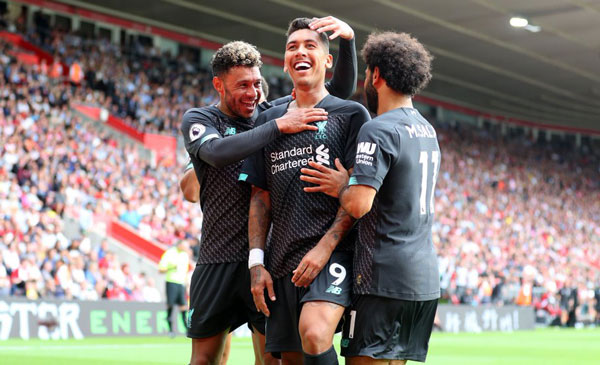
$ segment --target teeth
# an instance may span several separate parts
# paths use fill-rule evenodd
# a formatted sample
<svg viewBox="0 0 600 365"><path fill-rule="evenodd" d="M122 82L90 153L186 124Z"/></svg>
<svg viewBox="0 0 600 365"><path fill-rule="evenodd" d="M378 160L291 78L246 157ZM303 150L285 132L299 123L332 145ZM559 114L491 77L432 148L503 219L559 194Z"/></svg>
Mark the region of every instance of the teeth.
<svg viewBox="0 0 600 365"><path fill-rule="evenodd" d="M295 67L296 70L305 69L309 69L311 67L309 63L305 62L300 62L296 64Z"/></svg>

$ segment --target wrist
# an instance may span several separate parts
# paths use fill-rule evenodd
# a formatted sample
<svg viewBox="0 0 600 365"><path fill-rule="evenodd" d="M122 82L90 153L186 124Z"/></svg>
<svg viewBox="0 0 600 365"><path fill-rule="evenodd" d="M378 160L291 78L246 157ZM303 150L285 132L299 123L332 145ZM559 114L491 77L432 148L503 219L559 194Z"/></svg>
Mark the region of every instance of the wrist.
<svg viewBox="0 0 600 365"><path fill-rule="evenodd" d="M284 133L283 128L284 130L284 120L283 122L282 118L279 118L274 120L276 127L279 133Z"/></svg>
<svg viewBox="0 0 600 365"><path fill-rule="evenodd" d="M256 266L264 266L264 252L262 249L258 248L253 248L249 250L248 268L250 269Z"/></svg>

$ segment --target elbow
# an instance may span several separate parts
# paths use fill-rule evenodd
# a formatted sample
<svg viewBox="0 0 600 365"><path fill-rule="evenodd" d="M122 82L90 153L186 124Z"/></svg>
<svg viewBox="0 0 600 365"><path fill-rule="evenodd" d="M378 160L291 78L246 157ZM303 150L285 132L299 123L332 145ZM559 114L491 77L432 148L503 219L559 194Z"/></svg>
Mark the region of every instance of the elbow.
<svg viewBox="0 0 600 365"><path fill-rule="evenodd" d="M344 210L353 218L358 220L368 213L371 209L372 205L372 202L358 201L351 201L344 205Z"/></svg>
<svg viewBox="0 0 600 365"><path fill-rule="evenodd" d="M199 200L199 192L196 191L192 189L185 189L187 190L183 190L184 199L189 202L193 203L197 203Z"/></svg>

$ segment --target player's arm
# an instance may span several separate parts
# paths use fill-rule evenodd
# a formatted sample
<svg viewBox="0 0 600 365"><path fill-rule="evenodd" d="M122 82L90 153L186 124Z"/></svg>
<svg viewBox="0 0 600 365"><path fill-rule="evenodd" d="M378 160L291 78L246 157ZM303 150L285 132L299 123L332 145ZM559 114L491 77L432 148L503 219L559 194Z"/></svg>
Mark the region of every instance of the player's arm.
<svg viewBox="0 0 600 365"><path fill-rule="evenodd" d="M316 126L307 124L326 118L327 114L323 109L316 108L298 109L290 111L283 116L274 120L268 121L250 130L225 138L212 126L212 122L202 113L192 109L185 113L181 129L187 152L199 159L214 167L220 168L244 159L273 141L283 133L296 133L306 130L318 130Z"/></svg>
<svg viewBox="0 0 600 365"><path fill-rule="evenodd" d="M315 247L308 252L303 258L297 267L293 272L292 282L299 287L308 287L325 266L334 250L344 237L351 229L355 221L345 210L340 207L333 223L325 235L320 240Z"/></svg>
<svg viewBox="0 0 600 365"><path fill-rule="evenodd" d="M303 189L307 192L321 192L339 199L341 207L353 218L359 219L371 210L374 199L386 176L395 155L395 150L399 148L400 141L397 135L389 133L378 127L376 122L365 124L361 129L357 138L358 144L355 161L354 169L351 173L336 159L335 164L337 169L331 169L316 163L309 162L311 169L303 169L301 179L316 185Z"/></svg>
<svg viewBox="0 0 600 365"><path fill-rule="evenodd" d="M339 199L341 208L349 214L353 219L359 219L371 210L372 206L377 190L371 186L365 185L349 185L351 171L346 170L339 160L336 158L335 163L337 170L329 168L313 162L308 162L312 169L303 169L301 179L316 185L304 188L304 192L320 192Z"/></svg>
<svg viewBox="0 0 600 365"><path fill-rule="evenodd" d="M310 24L311 28L320 33L325 32L333 32L328 38L332 40L339 36L340 38L338 57L336 62L331 81L326 83L326 87L331 95L344 99L346 99L353 95L356 89L357 79L357 59L354 34L353 29L346 23L332 16L328 16L322 18L316 19Z"/></svg>
<svg viewBox="0 0 600 365"><path fill-rule="evenodd" d="M271 221L271 208L270 193L253 185L252 190L249 214L248 228L249 236L249 268L251 276L251 290L257 310L268 316L270 315L264 296L264 290L267 289L268 295L271 301L275 301L275 297L272 278L264 266L264 251L268 231Z"/></svg>
<svg viewBox="0 0 600 365"><path fill-rule="evenodd" d="M182 192L186 201L193 203L197 203L199 201L200 185L192 165L191 160L187 165L183 176L180 180L179 184Z"/></svg>

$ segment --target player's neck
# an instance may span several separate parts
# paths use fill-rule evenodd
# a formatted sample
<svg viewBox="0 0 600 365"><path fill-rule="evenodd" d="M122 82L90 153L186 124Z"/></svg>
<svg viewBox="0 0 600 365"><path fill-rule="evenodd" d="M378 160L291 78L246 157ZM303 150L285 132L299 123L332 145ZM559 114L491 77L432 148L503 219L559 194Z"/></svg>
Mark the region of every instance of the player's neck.
<svg viewBox="0 0 600 365"><path fill-rule="evenodd" d="M329 94L322 81L319 86L314 87L306 86L296 86L295 91L296 99L295 97L296 106L299 108L312 108L323 99L323 98Z"/></svg>
<svg viewBox="0 0 600 365"><path fill-rule="evenodd" d="M230 117L235 118L236 118L227 107L222 101L218 101L220 102L216 104L216 107L224 114Z"/></svg>
<svg viewBox="0 0 600 365"><path fill-rule="evenodd" d="M394 92L388 89L389 90L379 90L379 94L377 114L380 115L389 111L392 110L405 107L413 108L412 98L405 95Z"/></svg>

